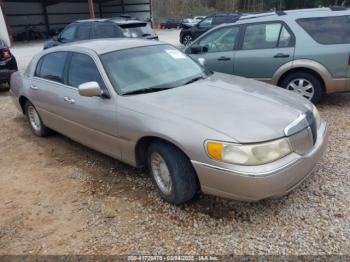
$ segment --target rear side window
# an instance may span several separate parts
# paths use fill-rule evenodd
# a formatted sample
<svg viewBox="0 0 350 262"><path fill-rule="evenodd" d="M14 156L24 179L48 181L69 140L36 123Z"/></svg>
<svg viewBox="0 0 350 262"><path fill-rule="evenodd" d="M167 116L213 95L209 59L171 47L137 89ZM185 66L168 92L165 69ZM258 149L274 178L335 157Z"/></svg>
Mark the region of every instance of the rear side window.
<svg viewBox="0 0 350 262"><path fill-rule="evenodd" d="M82 24L78 26L76 36L76 40L86 40L90 38L91 24L89 23L87 24Z"/></svg>
<svg viewBox="0 0 350 262"><path fill-rule="evenodd" d="M39 62L37 66L36 72L36 76L53 81L61 83L63 83L64 67L66 62L67 56L67 52L54 52L56 53L51 53L44 56Z"/></svg>
<svg viewBox="0 0 350 262"><path fill-rule="evenodd" d="M149 36L154 35L154 32L150 25L146 23L134 23L130 24L120 25L124 33L124 36L127 37L133 38Z"/></svg>
<svg viewBox="0 0 350 262"><path fill-rule="evenodd" d="M112 38L116 37L121 36L120 29L112 23L99 23L94 26L94 38Z"/></svg>
<svg viewBox="0 0 350 262"><path fill-rule="evenodd" d="M228 16L214 16L214 18L212 22L212 25L219 25L226 22L228 20Z"/></svg>
<svg viewBox="0 0 350 262"><path fill-rule="evenodd" d="M350 44L350 16L338 16L336 17L326 17L312 18L298 19L297 22L315 41L321 44L329 45L334 44Z"/></svg>
<svg viewBox="0 0 350 262"><path fill-rule="evenodd" d="M256 24L248 25L246 28L242 46L242 50L266 49L281 47L287 47L291 46L292 42L292 36L285 27L285 26L280 23L262 23L260 24Z"/></svg>
<svg viewBox="0 0 350 262"><path fill-rule="evenodd" d="M72 86L77 88L79 85L84 83L93 81L99 83L100 87L104 89L104 83L101 77L97 67L94 61L90 56L83 54L77 53L73 53L68 74L68 85Z"/></svg>

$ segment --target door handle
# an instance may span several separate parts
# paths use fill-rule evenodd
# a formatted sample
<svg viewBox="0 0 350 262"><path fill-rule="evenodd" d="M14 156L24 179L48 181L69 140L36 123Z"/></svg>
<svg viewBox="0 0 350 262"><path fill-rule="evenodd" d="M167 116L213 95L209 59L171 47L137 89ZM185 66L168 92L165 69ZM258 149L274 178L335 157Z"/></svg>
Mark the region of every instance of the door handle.
<svg viewBox="0 0 350 262"><path fill-rule="evenodd" d="M38 87L34 85L30 85L30 89L34 90L38 90Z"/></svg>
<svg viewBox="0 0 350 262"><path fill-rule="evenodd" d="M228 61L232 59L228 57L223 56L217 59L219 61Z"/></svg>
<svg viewBox="0 0 350 262"><path fill-rule="evenodd" d="M288 58L291 56L288 54L279 53L275 55L274 58Z"/></svg>
<svg viewBox="0 0 350 262"><path fill-rule="evenodd" d="M70 104L74 104L75 102L75 100L68 97L64 97L64 101Z"/></svg>

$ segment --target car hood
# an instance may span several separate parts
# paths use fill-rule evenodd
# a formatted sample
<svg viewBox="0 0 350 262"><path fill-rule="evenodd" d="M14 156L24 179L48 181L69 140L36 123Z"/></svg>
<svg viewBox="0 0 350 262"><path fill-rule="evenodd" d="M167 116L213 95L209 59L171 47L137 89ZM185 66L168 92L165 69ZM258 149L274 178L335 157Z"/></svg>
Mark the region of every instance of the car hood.
<svg viewBox="0 0 350 262"><path fill-rule="evenodd" d="M312 104L305 99L289 91L284 90L280 88L260 82L226 74L216 73L206 79L198 81L192 84L160 92L132 96L128 97L136 100L135 103L127 103L133 105L131 109L157 117L162 117L171 120L174 115L187 119L194 123L207 127L230 137L236 141L242 143L262 142L277 139L285 136L284 129L304 112L312 110Z"/></svg>

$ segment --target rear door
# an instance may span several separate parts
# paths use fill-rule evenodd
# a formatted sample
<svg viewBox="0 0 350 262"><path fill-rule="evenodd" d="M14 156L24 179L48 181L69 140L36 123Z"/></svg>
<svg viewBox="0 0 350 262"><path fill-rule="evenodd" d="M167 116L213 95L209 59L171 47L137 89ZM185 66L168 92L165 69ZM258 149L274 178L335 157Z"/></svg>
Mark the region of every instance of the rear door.
<svg viewBox="0 0 350 262"><path fill-rule="evenodd" d="M225 27L222 27L212 31L196 41L193 45L199 45L204 48L205 48L205 52L198 54L190 54L191 57L198 61L203 60L206 68L213 71L230 74L233 74L234 70L234 64L235 48L238 38L240 31L240 26L229 26Z"/></svg>
<svg viewBox="0 0 350 262"><path fill-rule="evenodd" d="M68 52L61 52L56 52L50 53L42 57L38 62L34 77L31 81L29 92L29 98L38 111L45 125L58 131L64 133L69 129L64 120L64 115L68 113L64 98L66 95L67 91L64 85L64 73L68 56Z"/></svg>
<svg viewBox="0 0 350 262"><path fill-rule="evenodd" d="M288 27L281 22L268 22L266 23L254 23L245 25L243 29L243 37L236 53L234 74L245 77L258 79L265 81L270 81L277 70L283 65L293 60L294 59L295 43L294 35Z"/></svg>

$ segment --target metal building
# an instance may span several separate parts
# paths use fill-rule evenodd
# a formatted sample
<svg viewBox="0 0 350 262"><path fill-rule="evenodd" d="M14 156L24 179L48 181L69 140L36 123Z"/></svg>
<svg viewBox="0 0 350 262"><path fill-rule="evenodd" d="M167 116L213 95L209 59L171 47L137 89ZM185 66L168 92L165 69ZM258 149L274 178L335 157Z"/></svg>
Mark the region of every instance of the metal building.
<svg viewBox="0 0 350 262"><path fill-rule="evenodd" d="M4 15L10 38L14 39L30 27L36 30L45 32L49 35L54 30L62 29L68 24L75 20L99 17L112 17L119 16L123 14L127 14L133 17L143 20L152 19L151 0L21 0L0 0L0 4Z"/></svg>

